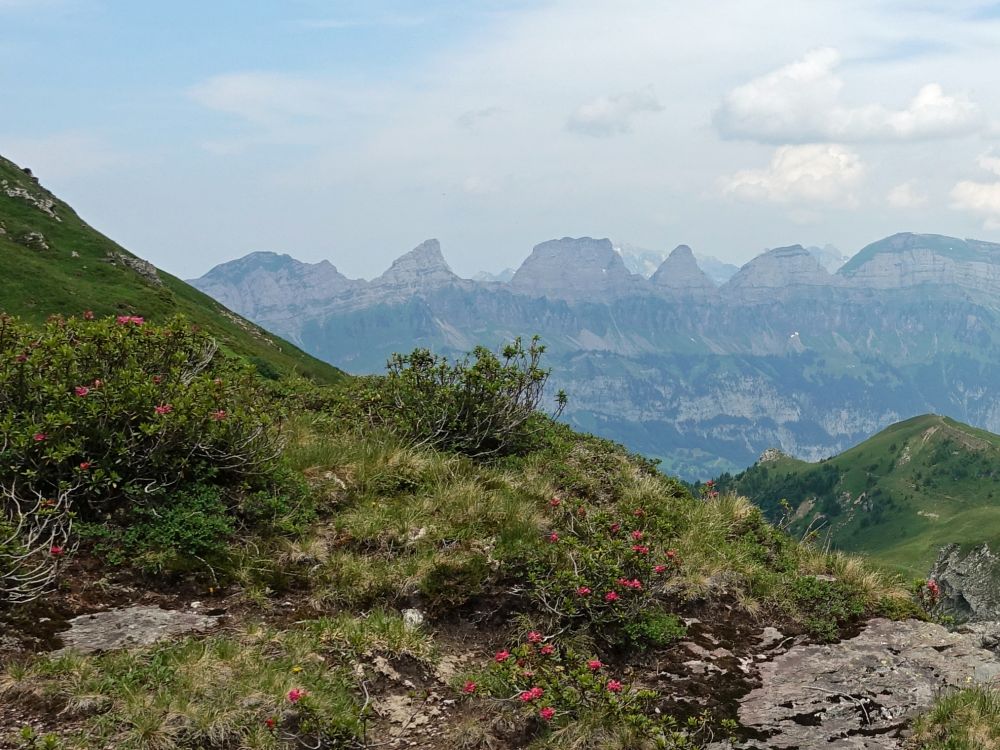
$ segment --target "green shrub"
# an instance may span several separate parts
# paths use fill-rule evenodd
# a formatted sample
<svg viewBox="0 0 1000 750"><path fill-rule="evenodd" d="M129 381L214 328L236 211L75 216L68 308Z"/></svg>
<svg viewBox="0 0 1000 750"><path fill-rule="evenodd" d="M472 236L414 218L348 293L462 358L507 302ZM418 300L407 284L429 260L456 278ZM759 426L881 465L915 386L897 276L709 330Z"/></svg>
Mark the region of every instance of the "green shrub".
<svg viewBox="0 0 1000 750"><path fill-rule="evenodd" d="M865 613L865 602L861 592L840 581L831 581L815 576L799 576L792 582L791 591L793 602L810 633L820 639L826 641L835 641L839 636L841 627Z"/></svg>
<svg viewBox="0 0 1000 750"><path fill-rule="evenodd" d="M134 520L143 525L150 514L179 528L184 522L170 507L176 497L186 503L184 490L206 482L235 487L268 475L280 449L280 435L272 401L262 389L253 368L219 354L214 340L178 319L157 327L131 315L101 320L52 318L40 331L3 316L0 322L0 515L16 527L30 554L16 564L0 556L0 599L20 600L19 589L38 591L52 582L43 579L52 559L67 553L73 519L104 522L110 515L126 527ZM195 539L173 539L181 548Z"/></svg>
<svg viewBox="0 0 1000 750"><path fill-rule="evenodd" d="M358 383L345 406L373 426L384 427L414 443L465 454L474 457L501 456L525 451L544 427L544 417L538 413L550 371L539 367L544 348L535 336L526 349L519 337L503 348L499 356L485 347L476 347L470 355L452 362L425 349L417 349L409 354L394 354L389 362L387 375L380 379L369 378ZM566 403L565 393L560 392L556 398L558 414Z"/></svg>

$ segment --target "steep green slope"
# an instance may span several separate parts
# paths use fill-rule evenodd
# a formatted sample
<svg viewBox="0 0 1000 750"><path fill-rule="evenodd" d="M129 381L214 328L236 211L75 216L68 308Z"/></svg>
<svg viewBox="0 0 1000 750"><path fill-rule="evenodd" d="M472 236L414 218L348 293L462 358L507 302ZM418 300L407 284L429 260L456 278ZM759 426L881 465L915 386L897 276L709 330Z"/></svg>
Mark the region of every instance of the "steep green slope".
<svg viewBox="0 0 1000 750"><path fill-rule="evenodd" d="M954 542L969 546L983 542L1000 545L1000 436L937 415L925 415L897 423L842 454L814 464L783 456L759 462L736 476L724 475L718 479L719 490L745 493L775 519L787 513L780 502L785 498L791 506L791 530L800 533L812 528L829 537L836 548L866 553L886 564L915 575L925 575L941 545Z"/></svg>
<svg viewBox="0 0 1000 750"><path fill-rule="evenodd" d="M265 375L296 372L321 382L335 382L345 377L339 370L302 352L294 346L238 316L183 281L153 268L86 224L70 207L43 188L31 175L0 156L0 311L38 323L53 314L79 314L88 309L99 315L135 314L158 321L180 313L211 332L225 349L252 360Z"/></svg>

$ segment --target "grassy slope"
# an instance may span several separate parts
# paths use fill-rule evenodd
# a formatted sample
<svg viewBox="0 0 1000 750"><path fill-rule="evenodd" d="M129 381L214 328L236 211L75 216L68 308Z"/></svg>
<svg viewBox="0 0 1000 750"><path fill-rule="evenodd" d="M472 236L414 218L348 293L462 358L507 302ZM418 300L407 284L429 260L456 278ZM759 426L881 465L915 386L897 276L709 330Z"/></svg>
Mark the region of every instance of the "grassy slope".
<svg viewBox="0 0 1000 750"><path fill-rule="evenodd" d="M54 314L74 315L88 308L98 315L137 314L157 321L179 313L211 331L225 349L251 359L266 372L296 372L320 382L332 383L344 378L343 373L246 321L179 279L159 271L163 286L154 285L121 263L108 262L111 254L131 254L86 224L69 206L58 200L14 164L0 156L0 186L6 181L7 188L0 187L0 248L0 311L37 323ZM9 196L6 191L21 187L35 197L55 200L54 219L24 197ZM41 232L48 250L25 239L31 232Z"/></svg>
<svg viewBox="0 0 1000 750"><path fill-rule="evenodd" d="M1000 545L1000 436L936 415L924 415L893 425L857 446L816 465L787 457L751 468L729 481L723 479L721 485L744 492L774 515L780 514L779 500L785 498L802 513L792 527L802 531L817 514L824 511L832 518L832 541L843 550L867 553L882 563L918 576L926 574L940 546L953 542L971 546L985 541Z"/></svg>

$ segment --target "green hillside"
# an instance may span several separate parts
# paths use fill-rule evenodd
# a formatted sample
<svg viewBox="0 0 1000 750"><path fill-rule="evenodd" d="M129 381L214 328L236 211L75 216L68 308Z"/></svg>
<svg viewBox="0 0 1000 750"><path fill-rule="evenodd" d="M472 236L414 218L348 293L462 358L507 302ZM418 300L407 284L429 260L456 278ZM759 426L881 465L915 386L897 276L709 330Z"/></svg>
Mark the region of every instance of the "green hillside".
<svg viewBox="0 0 1000 750"><path fill-rule="evenodd" d="M212 333L223 348L252 360L265 376L295 372L324 383L342 379L344 374L252 324L179 279L153 268L86 224L70 207L43 188L32 175L0 156L0 312L11 314L30 322L40 322L53 314L78 315L89 309L97 316L131 314L158 321L180 313Z"/></svg>
<svg viewBox="0 0 1000 750"><path fill-rule="evenodd" d="M925 575L942 545L954 542L969 546L983 542L1000 546L1000 436L940 416L926 415L899 422L838 456L814 464L784 456L758 463L736 476L724 475L717 480L721 491L736 491L753 499L775 521L787 514L781 501L786 498L791 508L791 531L802 534L812 527L842 550L867 553L882 563L915 575Z"/></svg>

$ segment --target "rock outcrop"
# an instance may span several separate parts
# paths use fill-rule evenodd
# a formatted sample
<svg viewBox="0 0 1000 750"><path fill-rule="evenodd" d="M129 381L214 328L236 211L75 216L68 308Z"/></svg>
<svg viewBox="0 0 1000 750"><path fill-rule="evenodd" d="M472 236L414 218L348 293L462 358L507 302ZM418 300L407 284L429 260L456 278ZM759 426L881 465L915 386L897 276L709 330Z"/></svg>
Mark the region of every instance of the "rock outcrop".
<svg viewBox="0 0 1000 750"><path fill-rule="evenodd" d="M713 745L716 749L737 747L743 750L824 750L828 748L867 750L903 750L909 721L929 708L943 690L994 681L1000 674L1000 657L983 647L983 635L975 632L953 633L936 624L911 620L900 622L878 619L871 621L856 637L831 645L796 646L758 665L760 685L740 700L738 714L741 725L759 737L732 745L725 743Z"/></svg>
<svg viewBox="0 0 1000 750"><path fill-rule="evenodd" d="M78 616L69 621L69 629L59 635L64 645L63 651L74 651L82 653L104 652L125 648L147 646L165 638L178 636L182 634L207 631L217 626L219 617L200 614L194 611L174 611L151 606L137 605Z"/></svg>
<svg viewBox="0 0 1000 750"><path fill-rule="evenodd" d="M936 562L929 575L938 585L939 593L936 611L941 614L953 617L957 622L982 621L1000 621L1000 556L990 550L986 543L964 552L957 543L941 548Z"/></svg>

